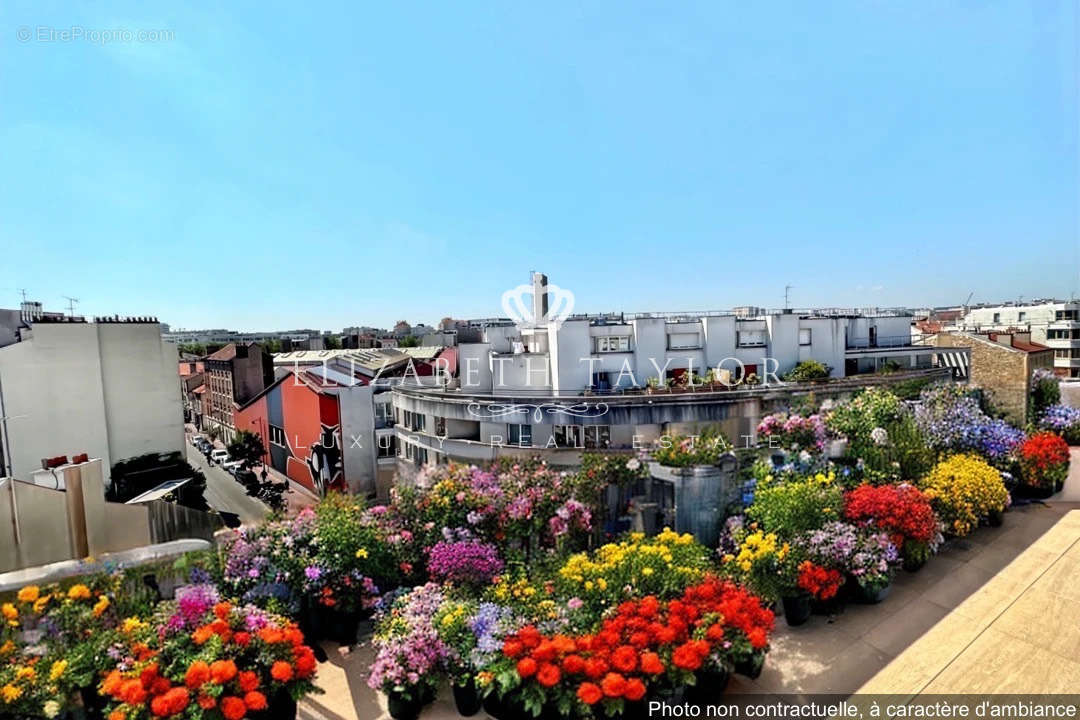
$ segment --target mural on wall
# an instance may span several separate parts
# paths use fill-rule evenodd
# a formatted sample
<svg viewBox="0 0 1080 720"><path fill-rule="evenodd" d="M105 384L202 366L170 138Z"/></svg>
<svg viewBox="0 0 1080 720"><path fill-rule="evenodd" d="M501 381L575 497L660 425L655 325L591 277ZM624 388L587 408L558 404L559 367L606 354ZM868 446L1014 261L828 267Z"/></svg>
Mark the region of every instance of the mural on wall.
<svg viewBox="0 0 1080 720"><path fill-rule="evenodd" d="M342 449L339 406L337 396L322 393L305 381L289 375L239 411L237 415L237 426L259 428L270 457L273 469L321 496L331 490L346 490Z"/></svg>

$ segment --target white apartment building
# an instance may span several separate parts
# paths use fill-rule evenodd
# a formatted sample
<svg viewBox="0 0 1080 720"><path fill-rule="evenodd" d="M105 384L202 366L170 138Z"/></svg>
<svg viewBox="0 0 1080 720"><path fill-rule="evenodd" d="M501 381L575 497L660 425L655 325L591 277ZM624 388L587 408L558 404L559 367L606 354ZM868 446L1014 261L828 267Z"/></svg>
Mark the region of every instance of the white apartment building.
<svg viewBox="0 0 1080 720"><path fill-rule="evenodd" d="M1054 350L1054 369L1057 374L1067 377L1080 377L1080 301L1044 301L1026 304L1009 304L971 308L958 323L959 329L974 332L1018 330L1030 332L1032 341L1046 346Z"/></svg>
<svg viewBox="0 0 1080 720"><path fill-rule="evenodd" d="M181 397L176 374L178 360L176 346L163 342L156 318L100 318L90 323L81 318L39 313L30 302L24 312L2 311L0 322L4 326L0 348L0 474L28 481L46 458L84 454L101 459L107 475L114 463L146 454L182 451L184 431Z"/></svg>
<svg viewBox="0 0 1080 720"><path fill-rule="evenodd" d="M667 432L687 432L706 425L720 425L731 440L752 435L762 411L778 400L790 400L788 385L780 378L802 361L814 359L830 367L833 379L859 375L879 379L897 376L865 375L880 370L930 372L941 365L939 348L911 344L911 315L904 310L765 310L748 306L729 312L572 315L560 322L516 323L506 320L469 321L469 326L479 331L481 342L458 343L457 377L445 388L414 387L406 382L393 389L399 461L418 465L448 458L479 461L507 454L550 453L553 462L573 464L583 448L632 448ZM685 387L669 391L647 387L696 376L703 379L709 373L728 387ZM547 317L546 277L534 275L532 317Z"/></svg>

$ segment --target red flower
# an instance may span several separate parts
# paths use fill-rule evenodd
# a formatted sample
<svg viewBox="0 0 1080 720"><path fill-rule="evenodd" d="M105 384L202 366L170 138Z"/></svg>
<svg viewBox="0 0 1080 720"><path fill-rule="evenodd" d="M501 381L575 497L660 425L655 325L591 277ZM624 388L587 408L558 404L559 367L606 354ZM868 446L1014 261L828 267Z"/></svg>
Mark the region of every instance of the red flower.
<svg viewBox="0 0 1080 720"><path fill-rule="evenodd" d="M799 565L797 583L798 587L808 592L814 597L820 600L827 600L835 596L844 581L843 575L835 569L827 569L807 560Z"/></svg>
<svg viewBox="0 0 1080 720"><path fill-rule="evenodd" d="M933 539L937 531L937 520L928 498L917 488L909 484L875 486L863 485L845 494L845 514L847 518L862 524L871 523L889 533L894 543L900 548L907 539L917 542L928 542Z"/></svg>
<svg viewBox="0 0 1080 720"><path fill-rule="evenodd" d="M608 669L608 663L601 659L593 656L585 661L585 674L592 679L598 679L604 676Z"/></svg>
<svg viewBox="0 0 1080 720"><path fill-rule="evenodd" d="M579 655L575 654L571 654L562 659L562 668L565 673L574 675L583 673L585 668L585 660Z"/></svg>
<svg viewBox="0 0 1080 720"><path fill-rule="evenodd" d="M537 682L544 687L549 688L559 683L561 679L561 673L557 665L549 663L544 663L539 669L536 674Z"/></svg>
<svg viewBox="0 0 1080 720"><path fill-rule="evenodd" d="M628 701L638 701L642 699L646 692L646 687L640 678L632 678L627 681L624 696Z"/></svg>
<svg viewBox="0 0 1080 720"><path fill-rule="evenodd" d="M233 637L233 641L240 646L245 647L250 644L251 637L250 633L243 631L239 632L236 632Z"/></svg>
<svg viewBox="0 0 1080 720"><path fill-rule="evenodd" d="M275 661L271 667L271 675L273 679L283 683L290 681L293 677L294 672L292 667L288 662L280 661Z"/></svg>
<svg viewBox="0 0 1080 720"><path fill-rule="evenodd" d="M703 662L703 658L699 650L693 643L688 642L679 646L674 652L672 656L672 661L675 666L679 668L691 671L695 671L699 669Z"/></svg>
<svg viewBox="0 0 1080 720"><path fill-rule="evenodd" d="M244 696L243 700L247 709L251 711L258 711L265 710L268 706L267 698L261 692L255 691L249 691Z"/></svg>
<svg viewBox="0 0 1080 720"><path fill-rule="evenodd" d="M633 646L624 645L617 648L611 655L611 666L622 673L631 673L636 669L638 660L637 655L637 651Z"/></svg>
<svg viewBox="0 0 1080 720"><path fill-rule="evenodd" d="M524 648L523 644L517 640L507 638L503 644L503 652L505 656L512 659L518 657L523 652Z"/></svg>
<svg viewBox="0 0 1080 720"><path fill-rule="evenodd" d="M1025 484L1036 487L1051 487L1059 480L1064 480L1069 462L1069 448L1065 440L1052 432L1040 432L1031 436L1020 447L1020 458L1022 474Z"/></svg>
<svg viewBox="0 0 1080 720"><path fill-rule="evenodd" d="M642 672L651 675L656 675L664 672L664 666L658 654L654 652L647 652L641 654L640 663Z"/></svg>
<svg viewBox="0 0 1080 720"><path fill-rule="evenodd" d="M517 662L516 669L520 677L525 678L530 677L536 673L538 669L538 665L536 661L530 657L526 657Z"/></svg>
<svg viewBox="0 0 1080 720"><path fill-rule="evenodd" d="M223 685L232 680L237 674L237 667L234 661L230 660L218 660L210 664L209 669L212 677L215 683Z"/></svg>
<svg viewBox="0 0 1080 720"><path fill-rule="evenodd" d="M601 689L606 697L615 698L621 697L625 693L627 684L625 679L622 675L615 673L609 673L602 678Z"/></svg>
<svg viewBox="0 0 1080 720"><path fill-rule="evenodd" d="M234 696L221 697L220 706L223 714L226 720L240 720L245 717L247 711L247 707L242 699Z"/></svg>
<svg viewBox="0 0 1080 720"><path fill-rule="evenodd" d="M238 680L238 684L241 690L245 692L249 692L257 689L259 685L259 677L254 671L243 671L239 673Z"/></svg>
<svg viewBox="0 0 1080 720"><path fill-rule="evenodd" d="M589 682L584 682L579 687L577 691L577 697L584 703L588 705L592 705L598 702L603 698L604 694L600 687L593 683Z"/></svg>

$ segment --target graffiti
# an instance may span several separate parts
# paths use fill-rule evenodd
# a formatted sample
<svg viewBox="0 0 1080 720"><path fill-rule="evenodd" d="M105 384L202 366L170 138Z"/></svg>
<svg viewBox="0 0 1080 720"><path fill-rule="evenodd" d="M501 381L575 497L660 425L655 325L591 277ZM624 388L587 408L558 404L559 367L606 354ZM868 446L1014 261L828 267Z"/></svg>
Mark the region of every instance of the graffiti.
<svg viewBox="0 0 1080 720"><path fill-rule="evenodd" d="M311 476L312 485L322 497L330 490L344 490L344 483L342 454L338 438L340 431L340 425L327 425L323 424L319 440L310 445L306 463Z"/></svg>

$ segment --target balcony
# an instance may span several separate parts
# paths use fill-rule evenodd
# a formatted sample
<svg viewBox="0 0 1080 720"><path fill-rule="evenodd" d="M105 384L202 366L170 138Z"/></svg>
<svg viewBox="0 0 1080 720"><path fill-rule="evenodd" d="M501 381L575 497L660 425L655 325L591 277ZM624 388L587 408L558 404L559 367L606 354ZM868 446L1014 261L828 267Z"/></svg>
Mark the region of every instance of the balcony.
<svg viewBox="0 0 1080 720"><path fill-rule="evenodd" d="M868 338L862 338L848 339L846 343L846 348L848 351L857 350L871 350L910 347L924 347L922 346L912 346L912 338L910 334L905 335L891 336L883 336Z"/></svg>

